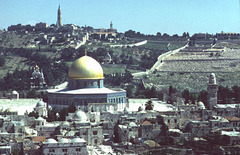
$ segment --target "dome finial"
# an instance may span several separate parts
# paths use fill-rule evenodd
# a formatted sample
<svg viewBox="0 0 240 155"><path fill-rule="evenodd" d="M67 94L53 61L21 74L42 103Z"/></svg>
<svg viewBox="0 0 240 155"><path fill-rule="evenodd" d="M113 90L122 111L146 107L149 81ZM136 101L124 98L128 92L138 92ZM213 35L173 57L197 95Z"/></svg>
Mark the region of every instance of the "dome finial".
<svg viewBox="0 0 240 155"><path fill-rule="evenodd" d="M85 48L85 56L87 56L87 50Z"/></svg>

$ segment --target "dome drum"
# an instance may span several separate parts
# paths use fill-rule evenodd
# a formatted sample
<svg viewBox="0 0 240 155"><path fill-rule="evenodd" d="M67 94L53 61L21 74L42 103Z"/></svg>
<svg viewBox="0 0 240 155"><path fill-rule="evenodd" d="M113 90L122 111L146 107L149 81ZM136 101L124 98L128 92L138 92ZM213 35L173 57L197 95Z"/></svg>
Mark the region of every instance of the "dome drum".
<svg viewBox="0 0 240 155"><path fill-rule="evenodd" d="M68 88L72 90L76 89L89 88L103 88L104 84L103 79L69 79Z"/></svg>

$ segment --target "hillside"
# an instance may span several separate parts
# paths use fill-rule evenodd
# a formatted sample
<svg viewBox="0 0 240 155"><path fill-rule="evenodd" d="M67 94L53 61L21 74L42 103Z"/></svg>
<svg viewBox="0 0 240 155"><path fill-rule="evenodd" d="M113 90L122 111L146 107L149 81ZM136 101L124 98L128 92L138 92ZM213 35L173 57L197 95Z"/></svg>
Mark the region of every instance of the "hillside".
<svg viewBox="0 0 240 155"><path fill-rule="evenodd" d="M0 78L1 90L27 90L31 88L31 75L33 71L33 67L38 66L44 75L47 86L56 86L66 81L67 79L68 68L74 60L84 55L86 50L88 56L90 56L97 60L102 66L105 76L105 84L114 87L125 87L124 81L114 80L117 79L123 79L131 73L135 73L149 70L154 65L157 60L158 56L170 50L176 49L186 44L186 38L181 37L177 39L170 36L165 40L154 40L154 36L149 36L142 38L136 38L120 37L114 41L110 41L105 39L101 40L94 39L90 37L86 42L82 41L83 45L79 46L81 42L72 36L66 35L60 31L40 32L18 32L2 31L0 34L0 56L5 59L5 65L0 68ZM107 55L111 55L111 62L106 64L105 59ZM49 42L46 40L56 38ZM133 89L138 89L134 85ZM8 84L10 81L11 85Z"/></svg>
<svg viewBox="0 0 240 155"><path fill-rule="evenodd" d="M228 86L230 87L235 85L239 86L240 82L239 78L240 76L240 45L235 41L222 41L213 46L209 45L204 45L198 44L184 49L173 55L171 55L163 60L162 63L154 74L148 76L147 85L153 84L160 88L164 87L168 87L171 85L176 88L180 90L188 89L193 92L198 92L202 90L206 90L208 82L208 75L212 72L216 74L218 84L224 86Z"/></svg>

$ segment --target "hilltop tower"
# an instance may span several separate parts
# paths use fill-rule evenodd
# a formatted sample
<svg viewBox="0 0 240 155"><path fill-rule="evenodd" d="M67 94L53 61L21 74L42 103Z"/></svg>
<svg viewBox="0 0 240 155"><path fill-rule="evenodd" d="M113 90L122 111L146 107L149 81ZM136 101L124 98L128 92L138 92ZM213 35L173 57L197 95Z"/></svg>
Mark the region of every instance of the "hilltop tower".
<svg viewBox="0 0 240 155"><path fill-rule="evenodd" d="M60 28L62 25L62 12L60 6L60 4L59 4L57 16L57 23L56 21L57 28Z"/></svg>
<svg viewBox="0 0 240 155"><path fill-rule="evenodd" d="M216 78L214 73L211 73L209 77L209 82L207 90L207 102L208 100L207 107L208 109L212 110L213 108L217 103L217 96L218 86L216 82Z"/></svg>
<svg viewBox="0 0 240 155"><path fill-rule="evenodd" d="M113 29L113 25L111 20L110 26L110 30L112 30Z"/></svg>

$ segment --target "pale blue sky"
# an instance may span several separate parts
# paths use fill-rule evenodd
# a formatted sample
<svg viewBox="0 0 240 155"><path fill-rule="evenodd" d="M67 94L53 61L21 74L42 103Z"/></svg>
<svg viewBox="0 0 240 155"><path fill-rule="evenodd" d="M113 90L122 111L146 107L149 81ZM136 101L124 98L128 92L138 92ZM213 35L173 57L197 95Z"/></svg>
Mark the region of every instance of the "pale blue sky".
<svg viewBox="0 0 240 155"><path fill-rule="evenodd" d="M25 24L34 24L38 22L45 22L50 25L56 23L57 15L57 10L59 3L61 4L62 14L62 20L63 24L76 24L80 26L88 25L97 28L108 28L111 21L113 22L113 27L117 29L120 32L124 32L130 29L146 34L156 34L157 32L182 35L183 32L188 32L191 34L200 32L203 33L207 32L210 33L214 33L223 31L226 32L240 32L240 13L239 0L0 0L0 29L4 29L11 25L20 23Z"/></svg>

